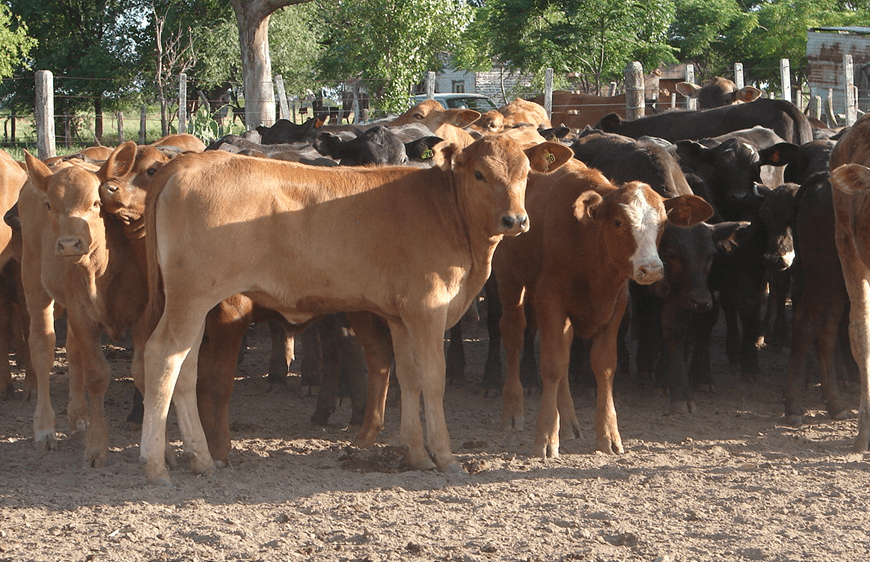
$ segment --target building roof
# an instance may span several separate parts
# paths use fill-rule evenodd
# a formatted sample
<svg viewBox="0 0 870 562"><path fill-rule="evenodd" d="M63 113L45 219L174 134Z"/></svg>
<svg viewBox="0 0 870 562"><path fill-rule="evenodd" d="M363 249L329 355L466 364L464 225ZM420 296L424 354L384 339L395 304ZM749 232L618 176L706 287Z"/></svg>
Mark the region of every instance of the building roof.
<svg viewBox="0 0 870 562"><path fill-rule="evenodd" d="M847 26L843 27L822 27L810 28L810 32L827 32L850 33L865 35L870 35L870 27L852 26Z"/></svg>

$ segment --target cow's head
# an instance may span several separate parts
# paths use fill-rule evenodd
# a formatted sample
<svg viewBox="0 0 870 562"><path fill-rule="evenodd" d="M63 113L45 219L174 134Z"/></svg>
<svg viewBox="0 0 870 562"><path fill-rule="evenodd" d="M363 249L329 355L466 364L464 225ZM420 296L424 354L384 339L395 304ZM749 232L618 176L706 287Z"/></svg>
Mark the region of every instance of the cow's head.
<svg viewBox="0 0 870 562"><path fill-rule="evenodd" d="M761 206L759 215L767 233L767 243L764 255L764 263L766 267L775 270L786 270L794 263L795 254L792 230L792 226L796 210L796 195L800 185L793 183L788 183L777 187L766 196Z"/></svg>
<svg viewBox="0 0 870 562"><path fill-rule="evenodd" d="M574 209L577 220L594 220L600 223L607 252L618 263L624 261L629 269L628 277L640 284L647 285L662 280L664 275L663 263L659 256L658 247L666 222L682 227L692 226L709 218L712 214L712 208L706 201L694 195L683 195L671 198L663 198L644 183L633 181L602 195L593 190L584 191L575 202Z"/></svg>
<svg viewBox="0 0 870 562"><path fill-rule="evenodd" d="M471 125L472 129L483 134L495 134L503 131L506 125L504 115L500 112L496 110L491 110L483 114L482 116Z"/></svg>
<svg viewBox="0 0 870 562"><path fill-rule="evenodd" d="M712 224L700 223L690 227L677 227L670 223L666 225L659 247L659 254L664 264L665 274L664 280L653 285L653 290L662 298L669 296L675 298L679 307L694 313L711 311L713 301L709 286L709 277L713 262L720 248L733 241L734 235L740 223L730 222Z"/></svg>
<svg viewBox="0 0 870 562"><path fill-rule="evenodd" d="M698 99L698 109L709 109L739 103L751 102L760 97L761 91L751 86L747 86L739 89L734 82L728 79L720 77L716 77L705 82L703 86L685 82L676 83L676 91L685 97Z"/></svg>
<svg viewBox="0 0 870 562"><path fill-rule="evenodd" d="M105 228L102 215L102 208L99 192L99 180L95 174L96 167L71 162L59 163L53 172L42 161L25 151L25 160L30 184L43 194L46 220L51 226L56 237L55 254L60 257L72 258L76 262L81 261L97 249L105 246Z"/></svg>
<svg viewBox="0 0 870 562"><path fill-rule="evenodd" d="M139 147L131 140L122 144L113 151L97 172L100 181L99 192L104 211L128 225L141 219L144 215L145 197L152 178L156 172L178 152L170 147L143 146Z"/></svg>
<svg viewBox="0 0 870 562"><path fill-rule="evenodd" d="M525 192L529 171L549 173L559 168L573 157L573 152L567 147L559 143L547 142L525 148L510 137L498 135L478 140L464 148L449 144L440 151L441 169L452 171L460 205L467 224L483 230L488 237L514 236L527 231L530 225L524 205Z"/></svg>
<svg viewBox="0 0 870 562"><path fill-rule="evenodd" d="M711 148L694 141L677 141L677 150L684 168L695 169L699 164L711 167L713 171L708 178L709 188L718 210L726 220L741 220L750 218L756 214L760 205L769 189L761 183L761 167L765 165L776 166L783 166L789 161L797 146L790 143L781 143L759 150L750 143L735 136Z"/></svg>

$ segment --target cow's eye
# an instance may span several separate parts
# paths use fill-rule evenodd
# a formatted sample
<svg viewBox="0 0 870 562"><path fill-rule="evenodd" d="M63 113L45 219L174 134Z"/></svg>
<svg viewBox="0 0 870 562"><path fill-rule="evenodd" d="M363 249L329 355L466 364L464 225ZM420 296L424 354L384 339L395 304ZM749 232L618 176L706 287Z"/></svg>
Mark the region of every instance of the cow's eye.
<svg viewBox="0 0 870 562"><path fill-rule="evenodd" d="M149 168L146 173L149 176L153 176L159 168L157 167L151 167L153 168Z"/></svg>
<svg viewBox="0 0 870 562"><path fill-rule="evenodd" d="M101 205L101 203L99 199L98 199L94 201L93 206L94 209L99 209Z"/></svg>
<svg viewBox="0 0 870 562"><path fill-rule="evenodd" d="M615 227L620 228L622 224L620 220L619 219L615 219L614 222Z"/></svg>
<svg viewBox="0 0 870 562"><path fill-rule="evenodd" d="M51 211L51 206L50 202L46 201L45 201L44 205L47 210Z"/></svg>
<svg viewBox="0 0 870 562"><path fill-rule="evenodd" d="M475 174L475 178L480 181L483 181L484 178L482 173L478 171L476 171Z"/></svg>

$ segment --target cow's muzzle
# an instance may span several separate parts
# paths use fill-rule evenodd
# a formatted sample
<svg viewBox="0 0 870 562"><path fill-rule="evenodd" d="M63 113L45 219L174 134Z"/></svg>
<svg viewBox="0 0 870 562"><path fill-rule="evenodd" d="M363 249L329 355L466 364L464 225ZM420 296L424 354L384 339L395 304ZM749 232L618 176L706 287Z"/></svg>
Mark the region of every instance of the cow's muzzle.
<svg viewBox="0 0 870 562"><path fill-rule="evenodd" d="M512 236L518 235L528 230L529 226L529 220L527 214L515 214L511 215L502 216L501 223L505 231L505 235Z"/></svg>
<svg viewBox="0 0 870 562"><path fill-rule="evenodd" d="M60 257L77 257L85 254L87 248L82 239L78 237L65 237L57 239L56 251L56 255Z"/></svg>

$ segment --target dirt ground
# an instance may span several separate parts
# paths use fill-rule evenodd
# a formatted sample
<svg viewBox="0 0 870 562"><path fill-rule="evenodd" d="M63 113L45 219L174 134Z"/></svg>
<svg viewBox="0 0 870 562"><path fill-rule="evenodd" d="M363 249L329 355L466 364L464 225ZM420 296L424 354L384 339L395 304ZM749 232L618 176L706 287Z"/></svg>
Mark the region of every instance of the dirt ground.
<svg viewBox="0 0 870 562"><path fill-rule="evenodd" d="M668 400L634 379L619 383L617 409L626 453L617 457L592 452L594 393L577 387L574 393L583 437L561 443L561 458L546 461L525 455L533 437L533 425L515 436L503 433L500 420L501 396L484 396L478 387L487 335L481 330L471 333L468 381L448 388L444 405L453 448L469 474L455 475L404 470L397 446L398 400L388 401L388 426L374 451L350 450L350 404L345 400L325 429L309 422L316 398L302 394L298 376L290 377L288 387L271 390L266 379L268 340L260 327L254 331L232 401L233 449L230 466L209 477L193 476L182 459L171 472L175 489L150 488L138 460L138 432L124 427L134 390L127 369L128 351L110 346L116 377L105 404L111 432L108 466L100 470L82 469L83 441L71 435L64 413L68 390L61 352L52 384L53 403L58 414L59 445L55 452L35 451L31 436L34 404L17 397L0 405L0 561L445 561L469 562L498 560L547 561L863 561L870 560L870 514L866 500L870 484L870 457L850 452L856 420L831 421L823 410L819 388L810 386L805 402L811 409L803 428L784 425L781 398L787 352L761 351L763 374L759 382L747 383L729 374L726 363L714 364L718 393L698 395L698 413L671 415ZM534 420L539 403L536 395L527 400L526 420ZM180 447L177 425L170 419L170 438ZM844 394L857 410L857 393Z"/></svg>

